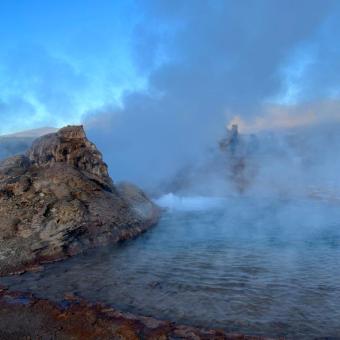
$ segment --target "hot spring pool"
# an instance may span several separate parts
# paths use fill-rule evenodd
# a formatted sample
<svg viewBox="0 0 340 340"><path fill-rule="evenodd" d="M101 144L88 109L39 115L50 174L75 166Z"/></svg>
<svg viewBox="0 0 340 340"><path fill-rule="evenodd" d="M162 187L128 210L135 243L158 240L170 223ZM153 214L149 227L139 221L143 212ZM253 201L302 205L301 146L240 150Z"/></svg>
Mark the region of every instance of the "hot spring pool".
<svg viewBox="0 0 340 340"><path fill-rule="evenodd" d="M1 278L0 283L8 285L14 290L29 291L38 296L58 300L62 299L65 292L74 292L91 301L100 301L114 306L122 310L198 326L223 328L229 331L276 336L285 335L289 338L308 339L315 337L340 337L340 205L327 202L307 200L283 200L244 198L212 199L204 198L191 198L183 199L167 196L158 202L170 207L157 226L137 239L115 246L89 252L66 261L47 266L45 271L37 273L28 273L18 277Z"/></svg>

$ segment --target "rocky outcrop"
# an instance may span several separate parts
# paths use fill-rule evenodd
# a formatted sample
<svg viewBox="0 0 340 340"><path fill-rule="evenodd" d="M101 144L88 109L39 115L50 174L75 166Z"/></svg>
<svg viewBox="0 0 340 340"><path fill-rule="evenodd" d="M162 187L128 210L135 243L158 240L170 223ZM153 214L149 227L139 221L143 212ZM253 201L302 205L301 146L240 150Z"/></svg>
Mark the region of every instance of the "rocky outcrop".
<svg viewBox="0 0 340 340"><path fill-rule="evenodd" d="M226 177L235 189L241 194L249 188L256 174L256 168L253 157L256 152L256 138L254 135L246 136L240 134L237 125L233 123L231 129L227 129L226 137L220 141L219 145L222 152L223 158L225 163Z"/></svg>
<svg viewBox="0 0 340 340"><path fill-rule="evenodd" d="M145 194L133 185L124 184L115 186L108 173L108 169L95 145L87 139L82 126L69 126L51 134L41 137L34 142L26 155L17 156L7 159L0 163L0 275L21 271L32 265L61 259L78 253L89 248L134 237L156 223L159 216L159 209L147 198Z"/></svg>
<svg viewBox="0 0 340 340"><path fill-rule="evenodd" d="M227 129L227 136L220 141L219 144L221 150L230 152L229 151L233 154L237 151L236 150L240 143L240 138L238 130L238 125L234 124L233 124L231 128L232 129Z"/></svg>

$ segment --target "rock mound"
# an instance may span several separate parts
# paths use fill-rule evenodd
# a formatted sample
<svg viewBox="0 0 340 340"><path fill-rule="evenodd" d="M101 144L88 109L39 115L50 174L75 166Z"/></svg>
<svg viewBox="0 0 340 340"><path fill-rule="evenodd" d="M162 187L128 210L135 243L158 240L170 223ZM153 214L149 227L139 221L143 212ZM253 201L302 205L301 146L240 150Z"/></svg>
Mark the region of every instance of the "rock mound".
<svg viewBox="0 0 340 340"><path fill-rule="evenodd" d="M107 167L95 145L88 140L82 126L68 126L54 133L41 137L34 142L26 155L17 156L7 159L0 163L0 275L21 271L35 264L62 259L80 252L89 248L131 238L139 234L157 222L159 215L159 210L141 190L131 184L114 185L108 173Z"/></svg>

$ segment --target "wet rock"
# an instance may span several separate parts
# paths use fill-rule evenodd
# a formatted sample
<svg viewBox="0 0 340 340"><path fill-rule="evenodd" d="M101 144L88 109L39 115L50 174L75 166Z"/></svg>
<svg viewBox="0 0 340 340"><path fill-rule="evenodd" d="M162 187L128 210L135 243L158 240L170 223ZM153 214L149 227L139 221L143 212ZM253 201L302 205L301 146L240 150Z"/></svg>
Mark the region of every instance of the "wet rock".
<svg viewBox="0 0 340 340"><path fill-rule="evenodd" d="M177 324L171 322L158 320L150 317L144 317L121 312L110 307L100 304L90 304L84 300L73 296L66 304L63 300L62 305L46 300L37 299L33 295L9 291L0 287L0 339L7 339L74 339L118 339L125 340L136 339L169 340L174 339L221 340L269 340L267 337L228 333L222 330L209 330Z"/></svg>
<svg viewBox="0 0 340 340"><path fill-rule="evenodd" d="M93 143L88 140L82 126L70 126L51 134L39 138L34 142L26 155L12 157L0 163L0 275L21 271L36 264L62 259L81 252L89 248L135 237L157 222L159 215L159 210L139 188L127 183L116 186L109 176L107 166L102 160L102 156Z"/></svg>

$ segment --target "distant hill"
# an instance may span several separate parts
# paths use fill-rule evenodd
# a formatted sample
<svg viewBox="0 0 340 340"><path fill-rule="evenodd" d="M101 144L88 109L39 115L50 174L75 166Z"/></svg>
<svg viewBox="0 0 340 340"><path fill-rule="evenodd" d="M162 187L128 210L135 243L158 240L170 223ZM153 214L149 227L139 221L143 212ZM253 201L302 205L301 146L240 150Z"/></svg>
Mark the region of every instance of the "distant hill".
<svg viewBox="0 0 340 340"><path fill-rule="evenodd" d="M23 131L11 134L5 135L0 136L0 160L11 156L24 153L31 145L34 140L39 137L51 133L56 132L57 128L47 127L40 128L31 130Z"/></svg>
<svg viewBox="0 0 340 340"><path fill-rule="evenodd" d="M49 127L43 127L41 128L40 128L29 130L18 132L6 135L0 135L0 139L7 138L37 138L39 137L47 134L56 132L58 130L57 128Z"/></svg>

